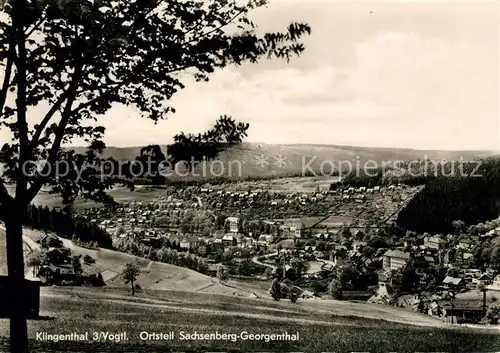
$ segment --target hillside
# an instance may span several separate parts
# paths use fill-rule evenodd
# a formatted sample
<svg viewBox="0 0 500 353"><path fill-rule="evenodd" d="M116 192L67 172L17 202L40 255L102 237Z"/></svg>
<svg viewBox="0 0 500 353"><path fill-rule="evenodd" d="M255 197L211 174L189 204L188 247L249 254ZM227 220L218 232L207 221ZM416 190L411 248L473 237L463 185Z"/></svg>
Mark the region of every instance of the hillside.
<svg viewBox="0 0 500 353"><path fill-rule="evenodd" d="M490 331L466 329L446 325L436 319L422 314L393 307L331 300L301 300L295 304L285 300L277 303L271 300L251 298L247 294L254 288L238 289L238 281L232 281L233 288L213 283L211 278L184 268L150 261L114 251L101 249L96 252L73 245L69 240L62 240L76 254L87 254L97 259L95 266L106 274L108 284L105 288L83 287L45 287L41 289L41 313L43 320L29 321L29 333L32 351L57 352L87 352L103 351L126 352L146 352L178 350L198 352L219 350L248 351L279 349L283 351L327 351L332 346L347 351L365 351L378 352L393 351L396 346L398 351L489 351L500 347L499 335ZM268 342L264 339L254 341L237 338L229 340L180 340L180 331L206 333L240 333L245 331L251 334L300 333L300 342L288 341ZM52 334L94 332L127 333L127 339L91 341L66 341L55 342L34 340L37 332ZM119 274L125 263L132 260L137 261L143 270L137 281L144 290L134 297L130 296L128 286L124 285ZM174 339L169 341L142 341L139 333L144 332L174 332ZM8 334L8 320L0 320L0 351L6 347ZM41 234L35 231L25 231L31 245Z"/></svg>
<svg viewBox="0 0 500 353"><path fill-rule="evenodd" d="M220 285L213 278L191 270L164 263L155 262L142 258L116 251L106 249L92 250L77 246L71 241L67 239L61 238L65 247L71 249L72 253L91 256L97 261L90 270L100 272L104 280L108 286L117 287L128 287L121 278L121 274L127 262L135 262L141 267L141 273L137 279L136 283L143 289L188 291L243 296L247 296L252 293L247 290ZM35 231L24 232L32 241L37 241L42 233ZM266 292L260 291L259 295L266 296Z"/></svg>
<svg viewBox="0 0 500 353"><path fill-rule="evenodd" d="M402 209L398 216L398 223L402 228L422 232L449 234L454 232L453 220L462 220L468 225L481 223L498 217L500 213L500 159L491 158L485 160L478 166L477 171L475 165L465 169L469 176L445 176L428 179L425 188L409 201L408 205ZM468 170L474 168L474 175Z"/></svg>
<svg viewBox="0 0 500 353"><path fill-rule="evenodd" d="M113 288L49 288L42 288L41 310L45 320L29 321L30 351L47 352L211 352L221 351L244 352L272 351L291 352L316 352L339 351L388 352L392 351L405 352L463 352L496 351L500 346L500 337L497 332L459 328L445 328L442 323L429 321L425 327L349 316L339 316L325 307L320 311L310 309L301 302L295 304L265 300L180 292L151 292L132 297L124 290ZM49 334L89 333L88 340L80 341L76 340L55 342L35 339L37 331ZM299 341L272 341L264 336L255 340L246 339L244 332L255 335L288 334L299 334ZM232 334L227 339L199 340L182 339L181 332L203 334L207 333ZM141 332L174 332L170 340L141 340ZM0 351L6 350L8 332L8 320L0 320ZM101 333L99 341L94 341L93 332L107 332L113 334L106 340ZM120 336L125 331L126 337Z"/></svg>
<svg viewBox="0 0 500 353"><path fill-rule="evenodd" d="M211 177L235 177L264 176L300 174L311 169L317 172L322 171L327 174L331 174L331 164L338 166L340 162L352 161L363 163L369 160L380 164L384 161L408 161L422 159L426 157L437 160L457 160L461 158L468 160L495 155L495 151L442 151L387 148L378 148L330 145L282 145L247 143L224 152L219 156L217 164L209 163L204 169L198 168L196 175ZM108 147L103 152L102 157L112 157L121 161L133 160L140 152L140 147ZM84 147L73 147L75 151L79 153L86 152ZM161 148L166 151L166 144Z"/></svg>

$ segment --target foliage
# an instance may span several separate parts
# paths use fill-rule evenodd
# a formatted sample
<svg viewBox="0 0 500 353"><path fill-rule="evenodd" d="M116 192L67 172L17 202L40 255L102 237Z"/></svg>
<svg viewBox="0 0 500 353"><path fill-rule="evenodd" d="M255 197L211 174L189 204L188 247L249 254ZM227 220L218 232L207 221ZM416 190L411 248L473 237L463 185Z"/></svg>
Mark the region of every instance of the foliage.
<svg viewBox="0 0 500 353"><path fill-rule="evenodd" d="M460 224L474 224L498 217L500 210L500 205L498 201L500 197L500 159L491 158L483 161L476 171L476 163L464 166L464 174L469 176L444 176L433 178L429 181L422 191L417 194L399 214L397 222L401 227L419 232L439 233L446 234L454 232L457 225L456 220L461 220ZM472 174L481 176L471 176Z"/></svg>
<svg viewBox="0 0 500 353"><path fill-rule="evenodd" d="M106 231L95 224L89 222L84 218L80 216L74 216L61 210L51 209L41 206L29 205L24 214L23 221L24 225L47 232L53 232L63 238L73 240L77 245L89 248L95 248L100 247L112 249L112 242L111 237ZM62 241L56 236L49 234L42 245L45 247L63 247ZM0 210L0 219L5 220L6 214Z"/></svg>
<svg viewBox="0 0 500 353"><path fill-rule="evenodd" d="M208 274L208 264L205 258L196 255L179 251L179 244L175 242L169 246L173 247L171 248L163 246L159 249L155 249L149 246L147 246L132 238L124 238L118 240L115 244L116 249L119 251L129 253L136 256L145 257L154 260L150 257L154 257L157 261L191 269L204 274Z"/></svg>
<svg viewBox="0 0 500 353"><path fill-rule="evenodd" d="M79 275L79 274L83 273L83 270L81 262L81 255L73 255L71 259L71 263L74 270L75 274Z"/></svg>
<svg viewBox="0 0 500 353"><path fill-rule="evenodd" d="M217 278L218 278L220 282L225 283L229 278L229 272L225 265L220 264L217 269Z"/></svg>
<svg viewBox="0 0 500 353"><path fill-rule="evenodd" d="M347 264L342 267L342 269L339 277L340 283L341 281L342 288L353 288L356 281L358 277L358 273L355 267L351 264Z"/></svg>
<svg viewBox="0 0 500 353"><path fill-rule="evenodd" d="M46 259L46 255L45 251L36 250L32 252L31 252L26 259L26 266L28 267L32 267L33 271L33 276L36 277L39 269Z"/></svg>
<svg viewBox="0 0 500 353"><path fill-rule="evenodd" d="M494 268L500 268L500 244L497 242L492 242L488 240L484 240L486 241L476 243L472 249L473 259L473 265L479 268L490 266Z"/></svg>
<svg viewBox="0 0 500 353"><path fill-rule="evenodd" d="M125 282L125 284L131 284L132 294L133 295L135 295L135 288L134 283L139 275L141 271L137 264L133 262L130 262L125 264L125 268L122 274L122 276Z"/></svg>
<svg viewBox="0 0 500 353"><path fill-rule="evenodd" d="M305 50L299 38L310 32L309 25L292 22L285 33L269 33L260 38L256 33L254 24L248 19L249 12L264 5L265 1L251 0L244 4L234 1L219 2L175 1L165 4L160 0L137 2L104 0L80 3L76 6L69 0L53 2L34 0L16 2L5 9L12 19L12 26L18 25L26 29L25 35L17 38L8 21L0 29L6 69L0 109L3 115L4 126L12 131L18 143L4 145L0 158L6 164L8 176L31 184L22 200L29 202L44 184L49 184L70 203L78 194L103 202L111 201L104 191L114 183L126 181L114 177L103 181L99 168L87 168L80 178L75 178L75 171L68 167L66 176L57 175L47 166L41 169L49 174L45 177L34 168L30 168L30 175L21 175L19 166L26 161L47 160L52 167L57 160L65 159L81 167L86 161L94 165L102 162L93 151L99 151L106 146L102 141L104 127L86 123L95 119L117 103L135 106L144 116L154 121L163 119L176 110L169 105L171 97L186 86L177 73L184 72L199 80L208 81L211 73L230 64L238 65L247 61L256 62L263 58L277 57L287 60ZM24 125L27 107L37 105L44 101L52 102L51 108L31 132ZM61 151L61 144L76 137L85 138L92 148L87 154L77 154L72 151ZM220 138L231 134L209 134L201 141L228 142ZM11 107L8 92L17 90L16 107ZM185 139L197 140L181 133L175 143L181 143ZM30 14L26 18L16 17L19 12ZM236 30L228 34L227 28L234 25ZM22 55L14 56L15 46ZM60 110L59 122L53 121Z"/></svg>
<svg viewBox="0 0 500 353"><path fill-rule="evenodd" d="M335 279L333 279L328 286L328 295L332 298L337 300L341 300L343 295L343 291L342 284L339 280Z"/></svg>
<svg viewBox="0 0 500 353"><path fill-rule="evenodd" d="M500 321L500 306L496 305L491 305L488 309L485 315L482 319L481 323L484 324L497 325Z"/></svg>
<svg viewBox="0 0 500 353"><path fill-rule="evenodd" d="M416 272L414 260L410 259L409 263L405 266L402 272L401 292L408 293L412 293L416 288L419 282L419 277Z"/></svg>
<svg viewBox="0 0 500 353"><path fill-rule="evenodd" d="M279 301L281 298L281 290L282 288L277 278L275 281L274 279L271 285L270 292L270 293L272 297L275 301Z"/></svg>
<svg viewBox="0 0 500 353"><path fill-rule="evenodd" d="M248 260L246 260L239 263L236 270L237 274L243 276L247 276L252 274L252 270L251 265L252 263Z"/></svg>
<svg viewBox="0 0 500 353"><path fill-rule="evenodd" d="M170 162L174 165L180 162L186 162L188 167L193 168L198 163L205 160L212 160L221 152L235 145L240 144L247 135L249 124L241 123L237 123L232 117L224 115L219 118L211 129L204 133L196 135L180 133L173 137L175 142L167 147L167 152L170 158Z"/></svg>
<svg viewBox="0 0 500 353"><path fill-rule="evenodd" d="M88 255L84 255L83 258L84 263L89 264L93 264L95 263L95 259L92 256Z"/></svg>
<svg viewBox="0 0 500 353"><path fill-rule="evenodd" d="M173 95L185 87L188 77L206 81L216 69L272 57L288 60L305 49L299 38L311 31L307 24L291 23L285 33L268 33L259 37L247 15L253 10L266 4L263 0L250 0L242 5L240 1L147 0L141 1L113 0L79 1L69 0L8 0L2 2L0 26L0 63L4 68L0 93L0 126L12 137L0 148L0 161L5 172L0 177L0 202L7 213L6 232L11 244L8 255L9 273L13 278L15 286L21 286L24 279L22 244L22 214L44 185L61 195L65 204L70 204L79 196L114 206L116 202L105 192L118 183L134 187L125 176L117 176L98 154L106 147L103 138L105 130L97 119L118 104L135 107L144 117L157 122L176 110L169 104ZM26 318L20 314L11 317L12 351L28 351ZM61 147L79 138L89 144L90 150L81 154ZM48 110L33 121L29 115L31 107L43 107L43 103L48 103ZM15 195L11 195L5 186L5 181L15 183ZM20 308L22 302L15 297L13 305ZM52 229L58 225L51 222Z"/></svg>
<svg viewBox="0 0 500 353"><path fill-rule="evenodd" d="M47 247L48 248L54 247L55 248L61 248L63 247L63 243L58 237L53 235L49 235L45 240L43 246Z"/></svg>

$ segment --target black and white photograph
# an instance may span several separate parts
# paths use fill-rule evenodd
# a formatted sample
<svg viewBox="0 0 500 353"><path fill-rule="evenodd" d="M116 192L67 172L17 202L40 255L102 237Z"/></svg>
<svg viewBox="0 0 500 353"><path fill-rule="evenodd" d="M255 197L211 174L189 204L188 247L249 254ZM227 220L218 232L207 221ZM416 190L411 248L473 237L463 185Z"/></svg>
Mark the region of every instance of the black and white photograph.
<svg viewBox="0 0 500 353"><path fill-rule="evenodd" d="M0 352L122 352L375 353L398 352L486 353L500 352L500 3L496 1L180 0L0 0Z"/></svg>

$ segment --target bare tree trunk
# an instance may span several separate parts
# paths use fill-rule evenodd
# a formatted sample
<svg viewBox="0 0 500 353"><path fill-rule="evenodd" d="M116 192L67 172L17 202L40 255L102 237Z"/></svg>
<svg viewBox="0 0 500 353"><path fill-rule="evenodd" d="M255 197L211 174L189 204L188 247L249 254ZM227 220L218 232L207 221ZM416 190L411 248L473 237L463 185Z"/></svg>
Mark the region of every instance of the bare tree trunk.
<svg viewBox="0 0 500 353"><path fill-rule="evenodd" d="M132 295L134 296L135 295L134 282L132 279L131 283Z"/></svg>
<svg viewBox="0 0 500 353"><path fill-rule="evenodd" d="M15 207L11 207L5 224L6 230L7 246L7 255L8 275L10 284L9 291L9 304L11 308L10 315L10 347L12 353L28 353L27 317L25 308L27 294L24 284L24 268L22 230L22 212Z"/></svg>
<svg viewBox="0 0 500 353"><path fill-rule="evenodd" d="M486 313L487 309L486 301L488 300L486 300L487 298L486 294L487 290L486 288L483 288L483 307L482 305L483 313L483 317Z"/></svg>

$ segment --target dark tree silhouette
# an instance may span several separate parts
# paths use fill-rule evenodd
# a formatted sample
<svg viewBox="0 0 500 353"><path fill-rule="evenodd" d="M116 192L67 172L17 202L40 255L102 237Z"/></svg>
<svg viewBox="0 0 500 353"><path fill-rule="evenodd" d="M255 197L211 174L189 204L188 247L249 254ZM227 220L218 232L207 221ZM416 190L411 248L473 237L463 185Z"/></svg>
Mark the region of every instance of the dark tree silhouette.
<svg viewBox="0 0 500 353"><path fill-rule="evenodd" d="M135 295L135 290L134 283L141 272L137 264L130 262L125 265L125 268L122 275L124 280L126 284L130 284L131 285L131 289L132 295Z"/></svg>
<svg viewBox="0 0 500 353"><path fill-rule="evenodd" d="M0 126L12 132L12 141L3 145L0 151L0 160L6 172L0 179L0 201L6 214L8 273L11 283L10 297L13 314L10 319L11 352L28 352L27 322L23 309L22 289L24 278L24 264L22 244L22 230L24 210L45 184L63 197L65 203L71 203L79 196L114 204L105 191L118 182L130 185L127 181L110 173L103 173L103 159L96 154L106 146L102 141L105 128L94 122L116 103L136 106L146 118L157 121L176 111L169 104L171 97L184 86L178 73L182 72L194 75L197 80L207 80L216 69L272 57L288 60L305 49L300 38L311 31L307 24L291 23L284 33L269 33L259 37L247 15L254 9L266 5L264 0L250 0L244 4L239 1L180 1L146 0L142 1L110 0L83 1L67 0L4 0L1 4L0 36L1 54L0 59L4 69L0 90ZM83 138L91 147L87 153L80 154L60 148L75 138ZM50 104L47 111L33 126L28 116L28 107L36 106L43 102ZM64 174L55 168L56 162L66 160ZM15 195L4 184L9 182L15 183ZM80 176L76 167L86 166ZM235 29L226 31L229 25Z"/></svg>
<svg viewBox="0 0 500 353"><path fill-rule="evenodd" d="M144 177L150 180L153 185L163 185L170 175L176 175L177 167L180 165L187 168L191 171L201 162L213 160L223 151L242 143L243 139L247 136L247 132L249 124L238 122L230 116L222 115L209 130L204 133L194 134L186 134L182 132L174 136L174 142L166 147L167 156L164 154L160 145L150 145L141 149L140 154L133 162L124 165L125 173L132 171L131 175L138 177Z"/></svg>
<svg viewBox="0 0 500 353"><path fill-rule="evenodd" d="M246 135L250 124L241 123L237 123L232 117L224 115L219 118L213 127L204 133L196 135L192 134L186 134L182 132L174 137L174 143L167 147L167 151L171 163L175 164L183 161L191 169L195 167L197 163L207 160L211 160L217 157L220 152L241 143Z"/></svg>

